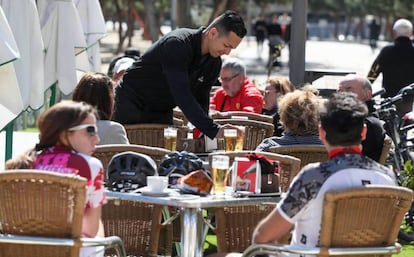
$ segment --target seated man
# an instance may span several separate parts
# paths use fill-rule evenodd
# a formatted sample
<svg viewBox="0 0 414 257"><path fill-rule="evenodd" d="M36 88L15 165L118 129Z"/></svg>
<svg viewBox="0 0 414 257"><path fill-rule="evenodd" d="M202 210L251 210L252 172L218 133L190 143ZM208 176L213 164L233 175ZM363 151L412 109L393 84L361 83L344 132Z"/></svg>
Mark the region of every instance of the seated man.
<svg viewBox="0 0 414 257"><path fill-rule="evenodd" d="M262 113L263 101L263 97L259 89L250 80L246 75L246 69L244 64L239 59L233 58L226 58L223 63L220 73L219 81L222 87L218 89L210 101L210 108L221 112L234 111L242 111L258 113Z"/></svg>
<svg viewBox="0 0 414 257"><path fill-rule="evenodd" d="M366 157L361 154L361 141L365 139L366 131L364 120L368 112L366 105L356 98L354 93L344 93L335 93L323 106L320 111L321 125L319 129L319 136L328 151L330 160L326 162L310 164L304 167L292 182L286 194L271 213L258 224L253 235L253 243L271 243L280 239L293 228L291 245L304 246L317 246L322 215L324 192L334 189L342 189L355 187L367 184L390 185L396 185L395 177L391 170Z"/></svg>
<svg viewBox="0 0 414 257"><path fill-rule="evenodd" d="M378 161L380 157L385 136L385 132L382 121L378 118L378 114L374 107L374 102L371 97L372 97L372 89L371 84L367 78L352 74L346 76L339 84L339 92L352 92L356 94L359 100L364 101L368 108L368 115L365 119L365 123L367 127L366 139L362 141L362 154L369 157L374 160Z"/></svg>

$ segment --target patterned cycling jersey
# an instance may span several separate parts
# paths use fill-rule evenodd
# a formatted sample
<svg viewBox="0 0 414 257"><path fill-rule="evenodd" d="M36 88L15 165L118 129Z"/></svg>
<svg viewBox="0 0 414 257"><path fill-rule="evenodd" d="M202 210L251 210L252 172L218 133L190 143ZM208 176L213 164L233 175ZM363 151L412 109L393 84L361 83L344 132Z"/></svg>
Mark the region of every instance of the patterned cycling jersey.
<svg viewBox="0 0 414 257"><path fill-rule="evenodd" d="M324 192L335 189L342 189L369 184L396 185L395 177L391 170L366 157L359 154L343 154L335 157L324 163L316 163L305 166L293 181L286 195L277 206L279 213L288 221L294 225L294 229L292 236L291 245L310 246L318 246L323 204Z"/></svg>
<svg viewBox="0 0 414 257"><path fill-rule="evenodd" d="M97 159L91 156L74 151L67 147L63 146L55 146L44 150L34 161L32 168L41 170L45 170L68 174L76 174L87 179L87 191L85 208L95 208L104 204L106 201L105 193L103 183L103 170L102 163Z"/></svg>

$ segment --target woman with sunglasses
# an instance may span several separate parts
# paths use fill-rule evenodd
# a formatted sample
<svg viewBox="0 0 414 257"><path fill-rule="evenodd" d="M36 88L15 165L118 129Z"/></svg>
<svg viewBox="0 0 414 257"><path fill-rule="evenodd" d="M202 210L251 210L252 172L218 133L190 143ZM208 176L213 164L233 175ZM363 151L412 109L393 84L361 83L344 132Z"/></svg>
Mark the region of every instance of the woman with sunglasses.
<svg viewBox="0 0 414 257"><path fill-rule="evenodd" d="M266 86L264 92L263 105L262 114L273 116L274 132L273 136L281 136L284 130L280 122L280 117L278 113L278 102L280 98L288 92L293 92L294 88L290 81L287 77L276 76L269 78L266 82Z"/></svg>
<svg viewBox="0 0 414 257"><path fill-rule="evenodd" d="M96 118L96 109L90 105L83 102L66 101L66 100L56 104L41 114L38 120L39 137L39 141L34 150L29 153L32 160L31 168L67 174L75 174L87 178L87 193L82 225L82 233L84 237L89 237L104 236L103 227L101 220L101 209L106 200L103 182L103 167L101 161L91 156L100 140L97 133ZM81 256L88 256L88 253L96 249L81 248ZM21 168L30 168L31 167L20 167ZM16 159L14 163L18 163Z"/></svg>

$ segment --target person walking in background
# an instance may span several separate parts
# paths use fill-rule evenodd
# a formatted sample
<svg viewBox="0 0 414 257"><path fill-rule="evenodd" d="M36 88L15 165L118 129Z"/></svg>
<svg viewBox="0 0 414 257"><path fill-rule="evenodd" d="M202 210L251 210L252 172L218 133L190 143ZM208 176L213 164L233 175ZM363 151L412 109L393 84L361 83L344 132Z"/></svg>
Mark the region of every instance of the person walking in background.
<svg viewBox="0 0 414 257"><path fill-rule="evenodd" d="M95 108L87 103L64 100L51 107L41 114L37 122L39 131L39 143L32 149L25 154L20 156L26 160L30 159L31 167L29 168L61 173L78 175L87 179L86 199L83 216L82 227L82 236L91 238L104 236L103 225L101 219L101 213L102 205L106 203L106 198L103 179L103 165L99 160L91 156L95 150L96 145L100 140L97 132L96 119L97 113ZM84 257L88 256L96 250L89 247L83 247L80 251L80 256ZM103 256L103 249L101 254L97 256Z"/></svg>
<svg viewBox="0 0 414 257"><path fill-rule="evenodd" d="M233 111L241 111L257 113L262 113L263 97L260 91L256 86L246 75L246 69L244 63L240 60L236 58L231 58L229 57L224 60L220 73L219 81L221 82L221 88L217 89L210 101L210 107L215 107L215 110L222 112Z"/></svg>
<svg viewBox="0 0 414 257"><path fill-rule="evenodd" d="M375 161L379 161L385 136L385 131L383 127L383 122L379 118L378 114L374 106L375 102L372 98L372 89L371 84L368 79L362 76L357 75L353 74L349 74L342 79L339 83L339 92L351 92L356 94L357 98L366 104L368 109L368 114L365 120L365 124L367 128L366 138L361 142L362 146L362 154L369 157Z"/></svg>
<svg viewBox="0 0 414 257"><path fill-rule="evenodd" d="M377 42L379 38L381 27L380 25L374 17L369 25L369 44L373 52L374 52L377 47Z"/></svg>
<svg viewBox="0 0 414 257"><path fill-rule="evenodd" d="M398 94L400 89L414 82L414 47L411 38L413 31L412 23L406 19L399 19L393 24L394 43L384 47L374 61L367 76L372 84L382 72L382 86L386 91L383 95L383 97L392 97ZM401 117L406 113L411 111L413 106L414 95L406 95L401 102L397 103L396 105L399 116Z"/></svg>
<svg viewBox="0 0 414 257"><path fill-rule="evenodd" d="M310 164L304 167L292 181L286 194L271 213L260 222L254 231L252 243L275 243L293 228L291 243L294 246L304 246L313 247L318 245L323 208L323 201L325 192L335 189L342 189L356 187L367 184L390 185L397 185L393 171L362 155L360 143L365 137L366 129L363 124L368 108L351 93L335 93L329 100L325 102L320 111L320 119L319 136L329 153L329 160L325 162Z"/></svg>
<svg viewBox="0 0 414 257"><path fill-rule="evenodd" d="M217 81L222 62L220 57L228 53L239 45L246 32L245 24L241 16L233 11L227 11L215 19L205 28L196 29L180 28L172 31L161 38L150 47L126 72L121 83L116 87L115 108L113 119L123 124L150 123L173 124L173 108L178 106L191 123L205 135L212 139L216 137L223 137L224 128L231 125L218 126L208 115L210 92L211 88Z"/></svg>
<svg viewBox="0 0 414 257"><path fill-rule="evenodd" d="M275 66L281 66L281 63L279 59L284 42L283 39L283 35L282 28L278 21L278 17L276 14L272 16L271 21L267 26L267 35L269 42L269 54L268 67L270 67L270 65ZM275 53L276 53L276 56L274 60L270 57ZM273 63L269 63L272 62L273 60Z"/></svg>
<svg viewBox="0 0 414 257"><path fill-rule="evenodd" d="M269 151L269 147L274 147L287 145L308 144L318 145L322 144L318 136L319 116L319 111L321 98L313 93L310 89L297 90L285 94L281 99L278 105L278 112L280 116L280 121L283 127L284 131L283 135L279 137L275 136L265 139L257 146L256 151Z"/></svg>
<svg viewBox="0 0 414 257"><path fill-rule="evenodd" d="M257 46L257 54L259 59L261 59L261 57L263 49L263 44L267 34L266 24L265 19L263 14L261 14L258 16L253 28L254 30Z"/></svg>
<svg viewBox="0 0 414 257"><path fill-rule="evenodd" d="M283 131L284 131L283 127L280 122L280 117L278 113L278 103L281 97L288 93L293 91L294 87L288 78L286 77L275 76L268 79L267 78L264 94L262 114L268 115L273 117L274 132L273 136L282 136Z"/></svg>
<svg viewBox="0 0 414 257"><path fill-rule="evenodd" d="M100 138L100 145L109 144L129 144L129 142L124 126L117 122L111 121L114 109L114 91L111 79L103 73L89 72L82 77L73 92L72 100L79 102L85 102L97 108L98 114L99 116L97 122L98 134Z"/></svg>

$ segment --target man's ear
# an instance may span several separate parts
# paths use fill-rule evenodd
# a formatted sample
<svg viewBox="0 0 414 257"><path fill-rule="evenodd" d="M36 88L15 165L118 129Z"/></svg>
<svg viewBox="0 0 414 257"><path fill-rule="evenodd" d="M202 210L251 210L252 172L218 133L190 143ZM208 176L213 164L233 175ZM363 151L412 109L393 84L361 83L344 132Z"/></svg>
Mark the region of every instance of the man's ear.
<svg viewBox="0 0 414 257"><path fill-rule="evenodd" d="M361 142L365 140L366 139L367 127L365 123L364 123L363 127L361 131Z"/></svg>
<svg viewBox="0 0 414 257"><path fill-rule="evenodd" d="M208 34L209 38L212 39L216 37L218 37L219 32L218 32L217 28L213 27L209 29Z"/></svg>
<svg viewBox="0 0 414 257"><path fill-rule="evenodd" d="M323 126L319 125L319 130L318 128L319 132L319 139L323 142L325 142L326 138L326 131L321 127Z"/></svg>

